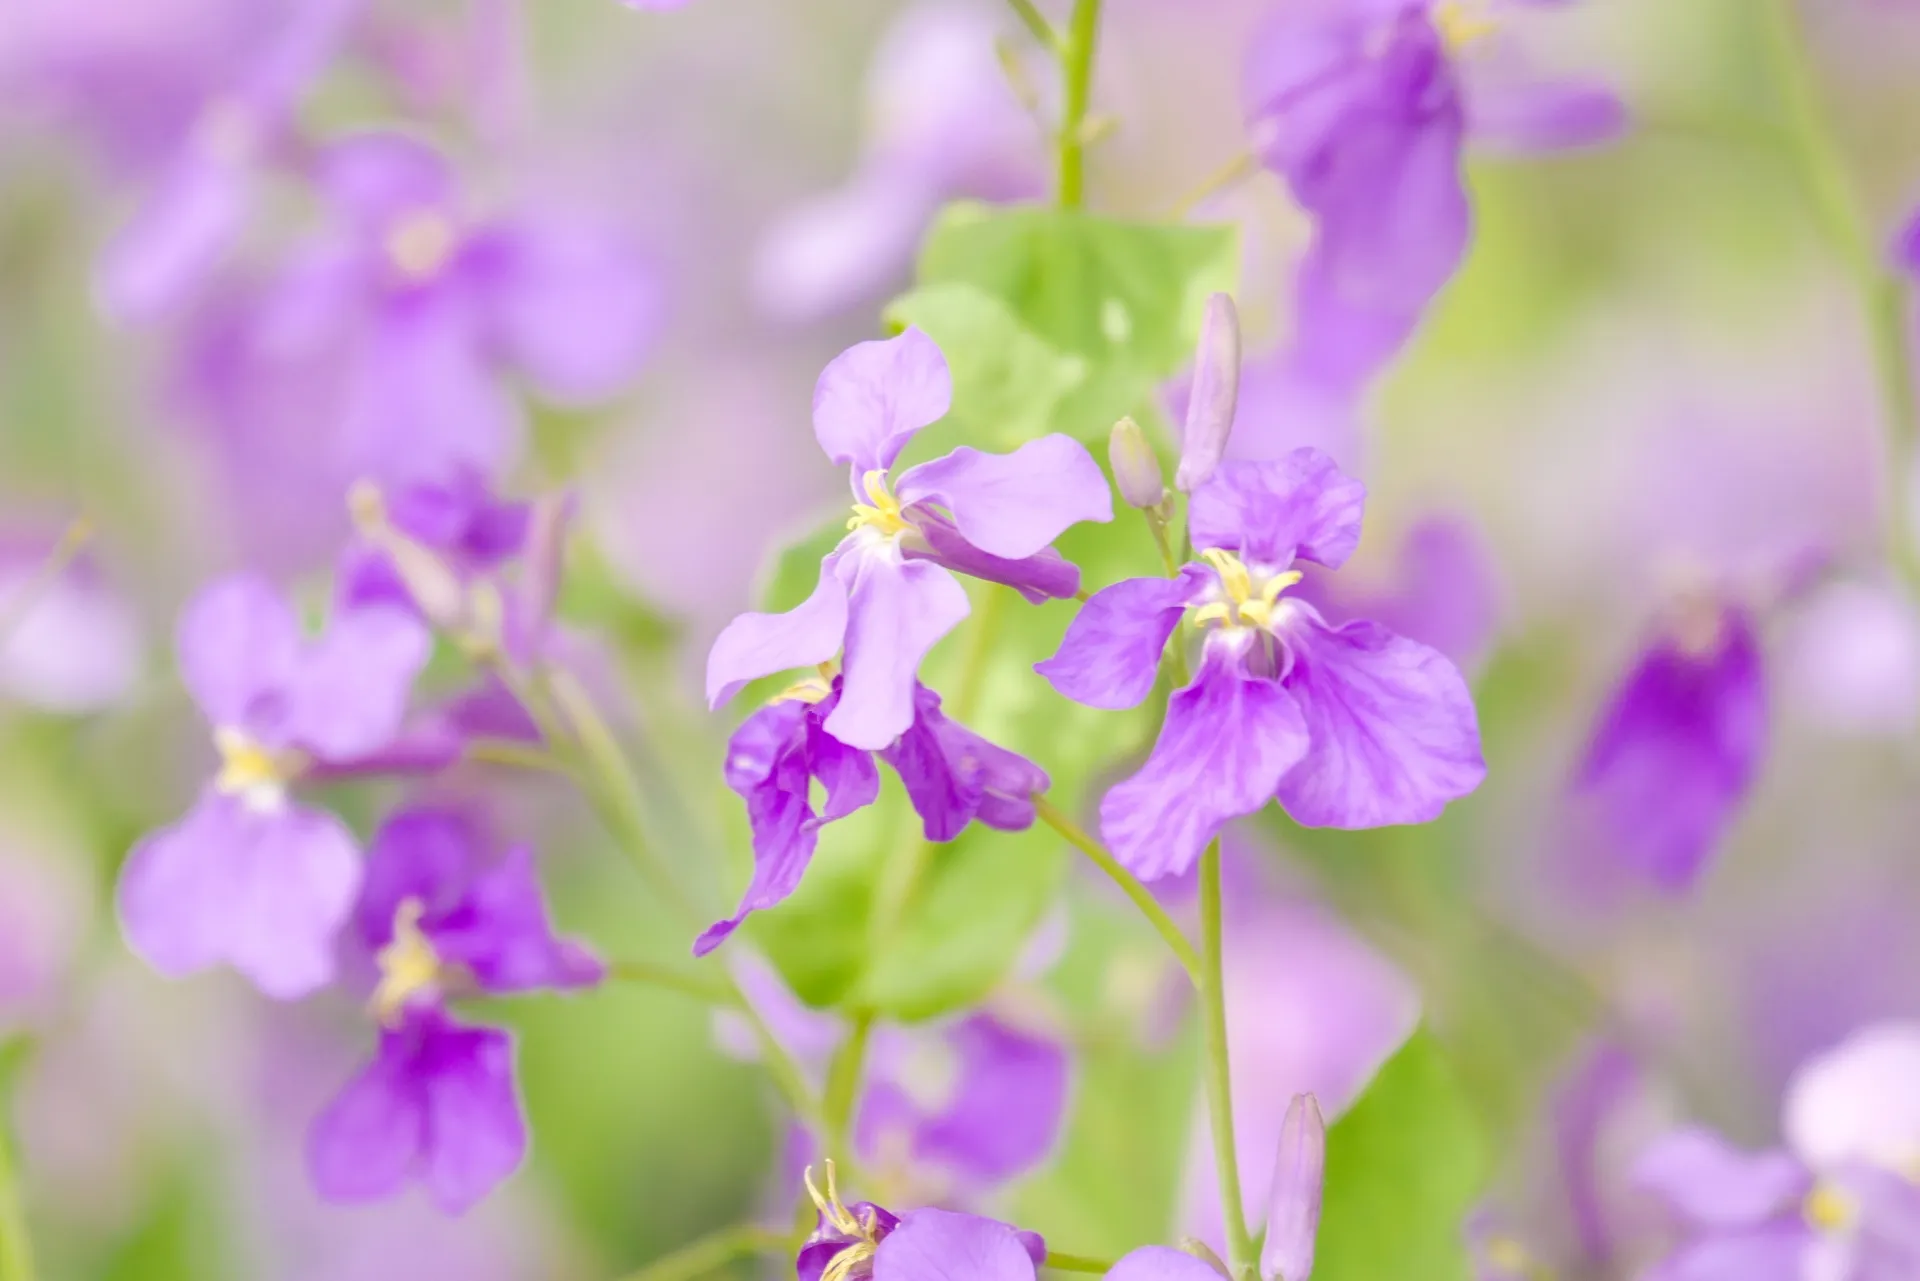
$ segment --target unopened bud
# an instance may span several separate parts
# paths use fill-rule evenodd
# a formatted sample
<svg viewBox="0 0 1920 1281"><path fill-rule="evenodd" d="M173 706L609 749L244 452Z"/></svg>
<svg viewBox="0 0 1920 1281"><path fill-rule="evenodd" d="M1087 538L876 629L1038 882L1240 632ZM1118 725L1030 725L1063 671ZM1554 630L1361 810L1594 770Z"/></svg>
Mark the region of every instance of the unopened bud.
<svg viewBox="0 0 1920 1281"><path fill-rule="evenodd" d="M1308 1281L1313 1268L1317 1230L1321 1211L1325 1161L1325 1123L1313 1094L1295 1095L1285 1116L1275 1162L1265 1244L1260 1257L1260 1274L1269 1281Z"/></svg>
<svg viewBox="0 0 1920 1281"><path fill-rule="evenodd" d="M1116 483L1125 501L1134 508L1147 509L1157 506L1165 496L1163 474L1157 454L1143 431L1131 417L1123 417L1113 426L1109 443L1109 458Z"/></svg>
<svg viewBox="0 0 1920 1281"><path fill-rule="evenodd" d="M1235 418L1240 364L1240 337L1237 311L1230 296L1217 292L1208 299L1202 323L1182 440L1182 450L1175 487L1188 494L1210 479L1222 459Z"/></svg>

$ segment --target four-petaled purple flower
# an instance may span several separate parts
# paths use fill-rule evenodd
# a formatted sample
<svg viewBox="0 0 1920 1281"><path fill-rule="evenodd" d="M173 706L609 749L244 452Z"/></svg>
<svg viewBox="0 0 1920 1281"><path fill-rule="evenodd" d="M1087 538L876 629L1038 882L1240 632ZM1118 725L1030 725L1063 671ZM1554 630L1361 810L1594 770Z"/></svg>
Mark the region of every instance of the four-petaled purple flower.
<svg viewBox="0 0 1920 1281"><path fill-rule="evenodd" d="M417 1178L444 1212L457 1214L477 1202L518 1166L526 1150L526 1129L513 1083L511 1038L502 1030L462 1026L446 1012L449 1001L460 997L581 988L599 982L605 968L581 946L554 936L545 912L530 850L518 846L489 866L469 823L456 814L421 809L392 817L375 839L356 913L356 938L373 957L379 974L368 1006L381 1025L378 1055L316 1119L309 1137L309 1169L316 1187L328 1200L350 1202L385 1198Z"/></svg>
<svg viewBox="0 0 1920 1281"><path fill-rule="evenodd" d="M950 1277L958 1281L1033 1281L1048 1252L1041 1236L990 1218L925 1207L899 1216L871 1202L843 1203L837 1190L833 1162L826 1162L827 1188L823 1195L807 1170L806 1186L818 1210L819 1224L795 1261L798 1281L923 1281L927 1278Z"/></svg>
<svg viewBox="0 0 1920 1281"><path fill-rule="evenodd" d="M1030 600L1071 597L1079 590L1079 572L1049 545L1073 523L1112 519L1112 496L1099 466L1079 443L1063 435L1047 435L1003 456L965 448L906 470L890 489L887 474L912 435L947 414L953 391L946 358L928 335L911 328L894 339L857 344L828 364L817 385L812 409L816 437L832 461L849 466L855 502L847 536L823 561L818 585L806 602L784 614L743 613L721 633L710 652L706 680L709 704L717 708L749 681L785 670L815 667L844 652L842 695L824 723L828 734L851 747L883 749L911 728L916 714L916 671L927 652L969 613L968 597L951 570L1015 587Z"/></svg>
<svg viewBox="0 0 1920 1281"><path fill-rule="evenodd" d="M873 752L845 745L826 728L844 696L844 678L825 667L821 677L798 682L766 707L749 716L730 739L725 768L727 785L746 800L753 837L755 872L735 914L707 929L694 943L696 956L712 951L753 911L774 906L795 891L816 847L819 828L876 801L880 780ZM896 740L877 754L897 772L931 842L950 841L974 820L1007 832L1023 830L1035 822L1033 795L1049 787L1048 775L1022 756L992 743L942 714L939 696L914 680L914 720ZM816 813L812 789L816 779L824 790L824 804Z"/></svg>
<svg viewBox="0 0 1920 1281"><path fill-rule="evenodd" d="M1071 625L1056 656L1036 666L1062 694L1091 706L1118 709L1136 705L1150 693L1165 645L1188 611L1205 636L1194 681L1172 695L1158 742L1142 770L1108 791L1101 808L1101 827L1116 856L1143 880L1183 872L1228 819L1255 812L1274 797L1302 825L1356 828L1428 821L1484 777L1475 711L1464 679L1444 655L1365 620L1330 628L1313 607L1283 593L1301 579L1297 559L1337 568L1358 544L1365 489L1316 450L1302 449L1277 462L1228 462L1190 497L1189 530L1203 563L1188 564L1176 579L1128 579L1093 595Z"/></svg>
<svg viewBox="0 0 1920 1281"><path fill-rule="evenodd" d="M1654 1143L1637 1163L1635 1182L1664 1201L1682 1226L1686 1239L1669 1258L1644 1275L1648 1281L1706 1281L1711 1278L1755 1278L1764 1281L1896 1281L1920 1275L1920 1189L1914 1178L1920 1163L1920 1025L1893 1023L1868 1028L1800 1068L1788 1090L1782 1125L1790 1150L1740 1151L1707 1129L1683 1128Z"/></svg>
<svg viewBox="0 0 1920 1281"><path fill-rule="evenodd" d="M142 840L129 855L118 890L119 915L130 946L161 972L178 977L225 961L244 973L265 993L282 1000L302 996L329 982L334 970L333 937L351 909L362 875L354 835L335 816L292 801L289 784L316 770L343 772L377 755L400 728L412 682L427 661L431 643L425 629L404 613L383 607L338 612L320 639L304 639L293 607L263 580L241 575L205 589L185 610L178 633L178 656L186 686L213 728L223 764L186 817Z"/></svg>
<svg viewBox="0 0 1920 1281"><path fill-rule="evenodd" d="M1744 607L1703 592L1679 599L1611 696L1600 717L1572 783L1577 816L1589 823L1599 845L1590 856L1603 867L1623 867L1665 892L1678 893L1692 887L1756 780L1769 735L1764 660L1755 616Z"/></svg>

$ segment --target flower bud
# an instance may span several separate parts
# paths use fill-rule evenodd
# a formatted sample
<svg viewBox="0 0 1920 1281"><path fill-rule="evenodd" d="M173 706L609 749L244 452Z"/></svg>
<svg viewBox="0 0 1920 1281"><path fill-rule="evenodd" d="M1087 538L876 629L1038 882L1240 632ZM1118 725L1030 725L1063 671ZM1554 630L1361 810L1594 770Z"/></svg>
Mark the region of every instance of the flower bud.
<svg viewBox="0 0 1920 1281"><path fill-rule="evenodd" d="M1109 457L1115 480L1123 498L1129 505L1143 510L1157 506L1166 494L1161 466L1156 452L1137 423L1130 417L1123 417L1113 426L1109 443Z"/></svg>
<svg viewBox="0 0 1920 1281"><path fill-rule="evenodd" d="M1321 1211L1325 1156L1325 1124L1316 1100L1312 1093L1294 1096L1284 1119L1274 1170L1265 1245L1261 1252L1260 1269L1265 1281L1308 1281L1313 1267L1317 1229Z"/></svg>
<svg viewBox="0 0 1920 1281"><path fill-rule="evenodd" d="M1209 298L1202 322L1182 439L1182 452L1175 483L1179 490L1189 493L1209 480L1223 457L1235 416L1240 364L1240 338L1237 312L1230 296L1217 292Z"/></svg>

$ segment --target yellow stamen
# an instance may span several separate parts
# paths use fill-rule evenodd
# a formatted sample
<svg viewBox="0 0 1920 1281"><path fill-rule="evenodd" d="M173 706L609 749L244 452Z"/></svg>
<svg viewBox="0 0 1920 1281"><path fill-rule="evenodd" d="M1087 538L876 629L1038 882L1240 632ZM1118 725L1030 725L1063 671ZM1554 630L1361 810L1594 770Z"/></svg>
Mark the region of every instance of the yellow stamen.
<svg viewBox="0 0 1920 1281"><path fill-rule="evenodd" d="M405 215L386 234L384 245L389 261L403 277L416 282L425 282L438 275L452 258L458 246L459 236L454 224L444 213L430 209L421 209Z"/></svg>
<svg viewBox="0 0 1920 1281"><path fill-rule="evenodd" d="M1486 11L1485 0L1442 0L1433 11L1433 24L1447 47L1456 52L1485 38L1496 30L1498 24Z"/></svg>
<svg viewBox="0 0 1920 1281"><path fill-rule="evenodd" d="M839 675L839 666L836 659L817 665L818 675L804 678L787 687L769 700L770 704L795 701L816 705L830 695L832 682Z"/></svg>
<svg viewBox="0 0 1920 1281"><path fill-rule="evenodd" d="M221 767L215 779L215 787L224 794L270 799L304 768L305 759L296 752L275 752L263 747L241 730L225 726L214 729L214 740L221 757Z"/></svg>
<svg viewBox="0 0 1920 1281"><path fill-rule="evenodd" d="M848 530L856 530L869 525L883 536L892 536L906 531L911 525L903 518L900 502L888 491L885 471L875 470L866 473L863 478L863 487L869 498L869 504L853 504L854 515L847 523Z"/></svg>
<svg viewBox="0 0 1920 1281"><path fill-rule="evenodd" d="M424 904L417 898L410 897L402 901L395 913L392 939L378 951L376 958L381 977L369 1004L370 1011L384 1026L395 1026L408 1003L417 995L435 985L441 977L441 964L438 956L419 924L424 912Z"/></svg>
<svg viewBox="0 0 1920 1281"><path fill-rule="evenodd" d="M1831 1183L1820 1183L1808 1194L1803 1203L1803 1214L1807 1223L1817 1230L1829 1233L1843 1232L1852 1226L1858 1216L1858 1207L1853 1198Z"/></svg>
<svg viewBox="0 0 1920 1281"><path fill-rule="evenodd" d="M862 1216L855 1216L841 1199L837 1189L835 1163L828 1158L825 1163L827 1189L824 1196L814 1181L811 1165L802 1173L805 1186L824 1223L843 1236L853 1238L833 1259L823 1271L821 1281L845 1281L857 1267L871 1260L878 1248L879 1238L877 1214L869 1207Z"/></svg>
<svg viewBox="0 0 1920 1281"><path fill-rule="evenodd" d="M1222 587L1230 599L1226 602L1215 602L1199 607L1194 614L1195 624L1218 622L1225 626L1247 625L1265 628L1271 625L1273 612L1282 593L1303 579L1302 572L1289 570L1263 580L1256 591L1252 573L1236 554L1225 549L1213 548L1202 551L1202 558L1216 570Z"/></svg>

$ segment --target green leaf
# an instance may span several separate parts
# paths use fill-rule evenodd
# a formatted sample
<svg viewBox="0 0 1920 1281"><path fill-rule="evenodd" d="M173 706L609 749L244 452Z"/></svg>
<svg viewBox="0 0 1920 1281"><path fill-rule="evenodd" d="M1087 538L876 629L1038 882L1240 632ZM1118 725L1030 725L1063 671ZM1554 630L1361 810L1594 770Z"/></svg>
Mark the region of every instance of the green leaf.
<svg viewBox="0 0 1920 1281"><path fill-rule="evenodd" d="M916 325L930 335L946 353L954 385L953 408L946 424L963 433L967 443L990 451L1005 451L1045 433L1063 398L1087 382L1090 364L1084 357L1066 354L1028 329L1005 301L982 289L965 283L944 283L917 289L891 302L884 317L892 330Z"/></svg>
<svg viewBox="0 0 1920 1281"><path fill-rule="evenodd" d="M1104 434L1118 416L1135 411L1167 379L1189 363L1207 295L1234 287L1237 275L1237 237L1231 228L1136 223L1092 215L1083 211L961 203L947 207L924 244L919 264L920 293L930 286L966 284L1001 300L1031 336L1057 352L1086 361L1086 376L1053 413L1052 427L1089 440Z"/></svg>
<svg viewBox="0 0 1920 1281"><path fill-rule="evenodd" d="M1324 1199L1314 1274L1317 1281L1375 1281L1389 1277L1417 1277L1424 1281L1468 1281L1473 1270L1463 1237L1463 1222L1483 1189L1488 1159L1483 1131L1441 1049L1428 1032L1420 1030L1381 1069L1358 1102L1329 1132Z"/></svg>

